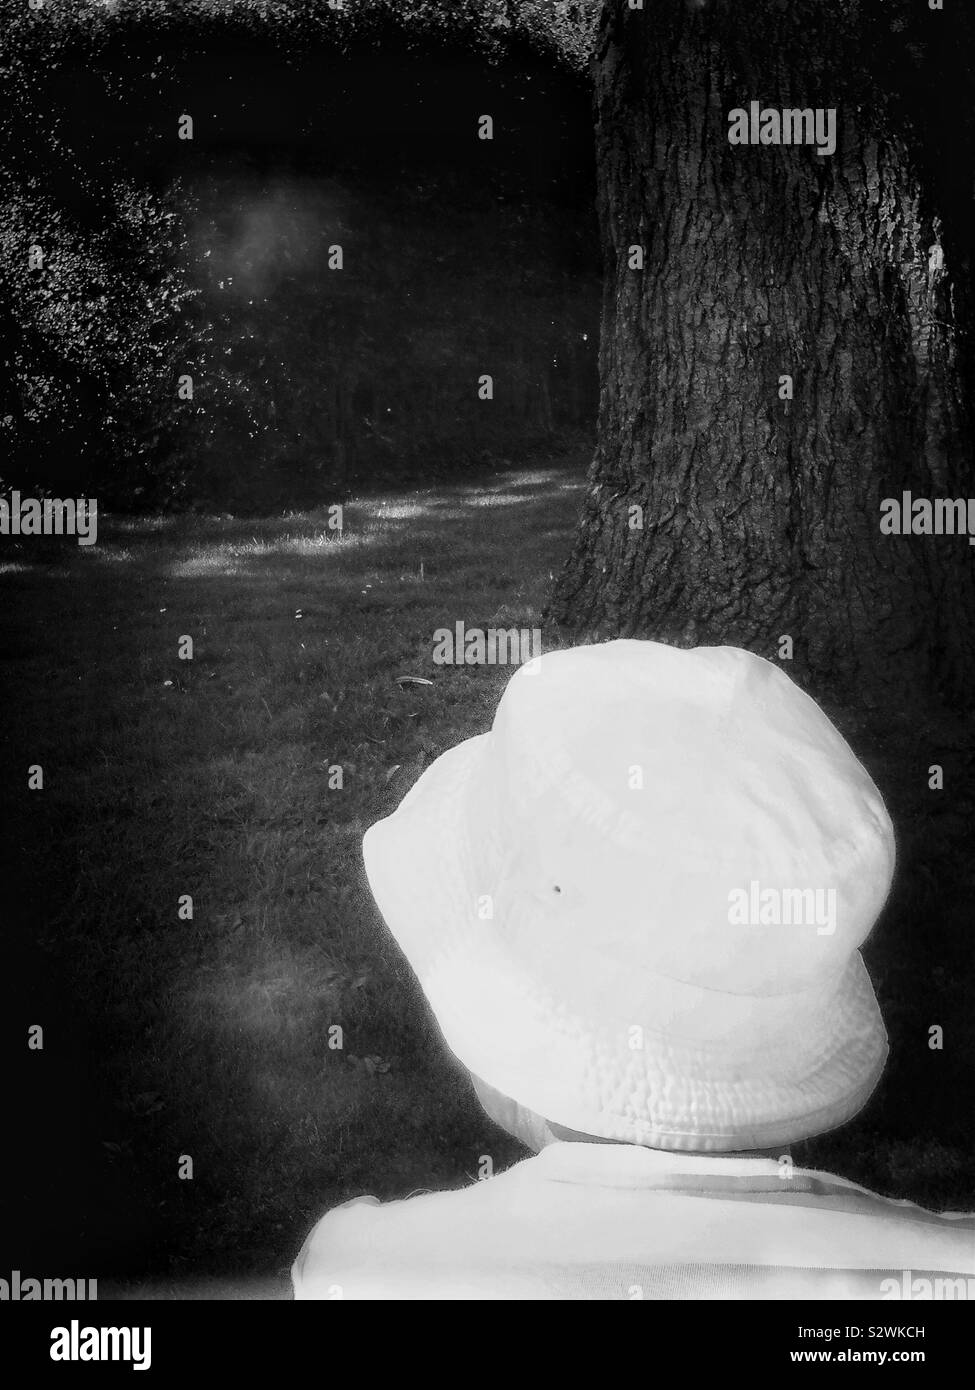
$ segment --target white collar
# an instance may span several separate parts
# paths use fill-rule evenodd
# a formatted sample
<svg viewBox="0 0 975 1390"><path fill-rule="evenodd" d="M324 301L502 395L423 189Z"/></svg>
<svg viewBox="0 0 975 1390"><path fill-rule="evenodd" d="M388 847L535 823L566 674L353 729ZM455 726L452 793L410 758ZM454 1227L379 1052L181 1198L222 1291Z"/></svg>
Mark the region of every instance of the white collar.
<svg viewBox="0 0 975 1390"><path fill-rule="evenodd" d="M658 1150L638 1145L555 1141L542 1149L535 1160L543 1177L556 1181L580 1182L593 1181L615 1185L653 1185L669 1177L703 1180L712 1177L779 1179L782 1171L778 1160L761 1156L740 1158L717 1155L695 1155Z"/></svg>
<svg viewBox="0 0 975 1390"><path fill-rule="evenodd" d="M652 1189L735 1195L747 1192L775 1192L784 1195L805 1191L823 1196L858 1194L870 1200L922 1211L904 1200L888 1199L839 1175L816 1169L807 1169L766 1157L728 1157L721 1155L692 1155L626 1144L555 1141L540 1151L532 1161L542 1180L626 1188L641 1187Z"/></svg>

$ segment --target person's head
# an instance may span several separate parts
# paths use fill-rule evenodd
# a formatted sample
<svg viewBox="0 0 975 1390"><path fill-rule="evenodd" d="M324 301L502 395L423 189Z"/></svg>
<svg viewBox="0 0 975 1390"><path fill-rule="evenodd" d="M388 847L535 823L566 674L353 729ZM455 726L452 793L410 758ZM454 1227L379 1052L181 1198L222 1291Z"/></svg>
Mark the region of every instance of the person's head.
<svg viewBox="0 0 975 1390"><path fill-rule="evenodd" d="M893 829L874 783L820 708L770 662L733 647L677 649L650 642L621 641L547 654L511 677L490 732L450 749L428 768L392 815L370 828L363 843L367 876L384 918L415 969L449 1045L472 1074L489 1114L537 1148L564 1132L690 1153L772 1149L840 1125L866 1103L886 1058L886 1035L859 950L888 894L894 863Z"/></svg>

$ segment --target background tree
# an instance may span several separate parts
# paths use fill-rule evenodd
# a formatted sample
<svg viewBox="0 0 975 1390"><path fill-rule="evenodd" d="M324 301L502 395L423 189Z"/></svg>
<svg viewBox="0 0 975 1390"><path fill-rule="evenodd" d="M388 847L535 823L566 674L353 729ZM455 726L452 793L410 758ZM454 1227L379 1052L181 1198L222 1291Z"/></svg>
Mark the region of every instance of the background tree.
<svg viewBox="0 0 975 1390"><path fill-rule="evenodd" d="M881 536L879 502L887 496L967 497L973 489L967 347L971 172L971 31L967 20L921 6L850 0L646 0L608 3L593 60L599 217L605 264L598 443L576 546L558 586L551 613L575 636L650 636L678 644L735 642L774 658L780 634L794 638L797 671L819 690L869 703L891 693L966 692L972 673L973 556L963 538ZM764 107L837 107L839 149L821 158L812 147L730 146L728 112L756 100ZM630 268L633 245L643 248L644 269Z"/></svg>

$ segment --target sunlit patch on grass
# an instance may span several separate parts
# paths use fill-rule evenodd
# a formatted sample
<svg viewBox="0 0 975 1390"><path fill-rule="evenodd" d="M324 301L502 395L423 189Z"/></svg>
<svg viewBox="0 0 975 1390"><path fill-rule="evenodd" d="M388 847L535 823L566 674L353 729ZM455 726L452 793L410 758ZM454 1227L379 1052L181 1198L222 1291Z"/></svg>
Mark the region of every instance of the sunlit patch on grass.
<svg viewBox="0 0 975 1390"><path fill-rule="evenodd" d="M364 539L361 534L340 536L327 532L310 536L300 537L289 543L290 552L299 555L312 555L318 558L325 552L331 552L337 555L345 550L361 545Z"/></svg>
<svg viewBox="0 0 975 1390"><path fill-rule="evenodd" d="M415 519L425 514L427 508L422 502L383 502L375 514L376 518L383 521L399 521Z"/></svg>
<svg viewBox="0 0 975 1390"><path fill-rule="evenodd" d="M99 520L103 527L107 525L114 531L136 534L152 533L156 534L179 533L184 529L185 518L174 514L163 514L131 516L102 513Z"/></svg>
<svg viewBox="0 0 975 1390"><path fill-rule="evenodd" d="M79 558L93 560L101 564L130 563L134 557L132 549L102 542L92 546L78 547Z"/></svg>
<svg viewBox="0 0 975 1390"><path fill-rule="evenodd" d="M515 494L507 494L490 491L479 494L474 494L471 499L471 505L478 507L500 507L524 505L525 497Z"/></svg>
<svg viewBox="0 0 975 1390"><path fill-rule="evenodd" d="M217 551L195 555L183 561L176 562L169 570L170 577L178 579L197 578L216 575L231 576L237 572L237 560L229 553Z"/></svg>
<svg viewBox="0 0 975 1390"><path fill-rule="evenodd" d="M248 542L216 542L205 548L198 549L190 556L170 562L167 576L177 579L197 578L218 575L233 576L240 572L241 561L269 559L280 556L322 559L340 558L355 550L371 544L377 537L360 533L354 536L346 535L342 539L317 533L310 536L255 537Z"/></svg>

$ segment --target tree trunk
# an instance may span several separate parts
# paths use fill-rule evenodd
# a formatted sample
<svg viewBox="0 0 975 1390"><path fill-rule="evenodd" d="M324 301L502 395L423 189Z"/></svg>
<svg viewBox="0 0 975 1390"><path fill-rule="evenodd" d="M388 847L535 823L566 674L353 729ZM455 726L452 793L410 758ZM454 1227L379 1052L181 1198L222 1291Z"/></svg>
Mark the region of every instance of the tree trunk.
<svg viewBox="0 0 975 1390"><path fill-rule="evenodd" d="M639 635L682 645L733 643L777 660L783 635L794 641L794 661L784 668L817 692L879 705L894 692L964 696L972 683L975 552L963 536L882 535L880 502L906 491L928 499L975 495L958 347L953 243L925 194L920 159L891 103L866 69L861 9L842 0L752 0L747 8L717 0L649 0L642 12L620 0L607 6L594 61L599 220L605 263L598 440L574 551L557 586L549 615L576 641ZM729 112L754 101L764 108L836 108L837 150L831 157L808 146L729 144ZM630 268L632 246L644 247L644 269Z"/></svg>

